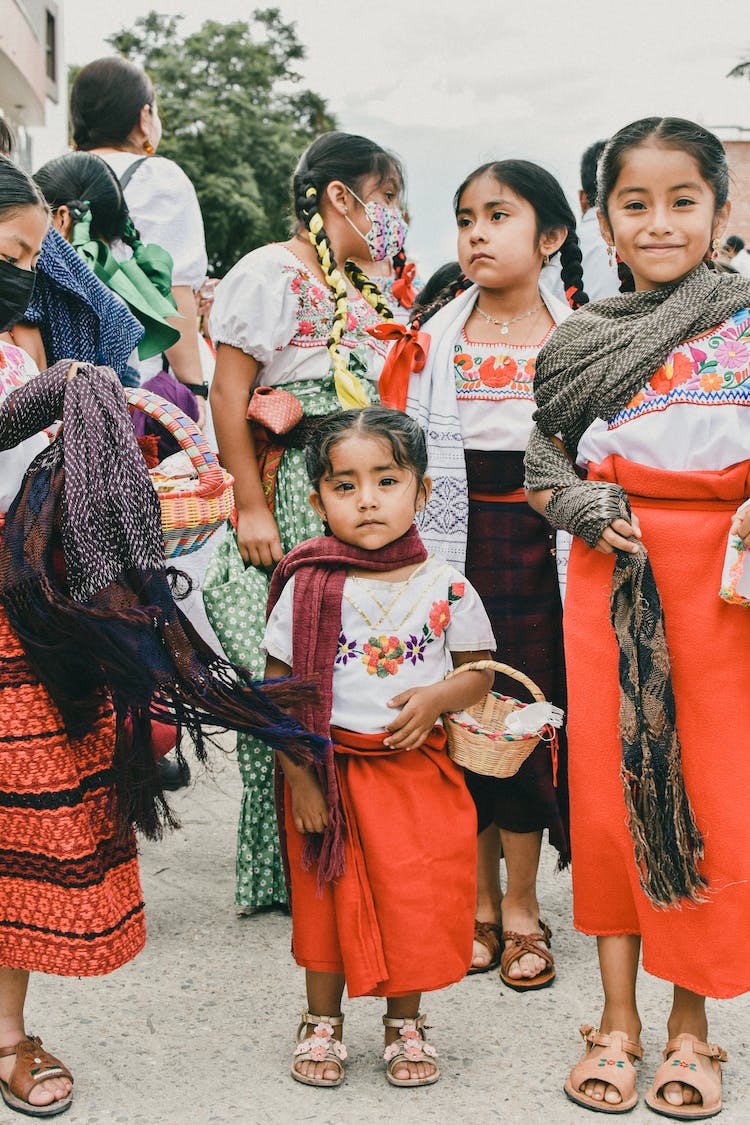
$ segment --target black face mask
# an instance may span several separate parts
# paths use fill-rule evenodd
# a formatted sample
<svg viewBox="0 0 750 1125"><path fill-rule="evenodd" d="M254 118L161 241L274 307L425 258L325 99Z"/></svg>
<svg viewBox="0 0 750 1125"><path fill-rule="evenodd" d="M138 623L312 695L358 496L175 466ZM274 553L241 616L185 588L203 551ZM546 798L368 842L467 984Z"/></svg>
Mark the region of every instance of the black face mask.
<svg viewBox="0 0 750 1125"><path fill-rule="evenodd" d="M8 331L22 318L31 300L34 288L35 278L35 272L31 270L25 270L0 258L0 332Z"/></svg>

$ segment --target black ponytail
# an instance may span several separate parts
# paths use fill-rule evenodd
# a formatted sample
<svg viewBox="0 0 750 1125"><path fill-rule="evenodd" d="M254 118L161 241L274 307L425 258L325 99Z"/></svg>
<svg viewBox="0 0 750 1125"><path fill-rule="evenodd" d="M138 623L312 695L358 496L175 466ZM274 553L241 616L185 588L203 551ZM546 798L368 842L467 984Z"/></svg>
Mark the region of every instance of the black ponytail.
<svg viewBox="0 0 750 1125"><path fill-rule="evenodd" d="M108 146L119 147L128 137L139 121L141 111L145 105L153 107L155 96L151 81L140 67L118 55L95 60L82 68L76 76L71 92L70 109L73 137L76 148L84 151Z"/></svg>
<svg viewBox="0 0 750 1125"><path fill-rule="evenodd" d="M21 208L28 206L38 206L44 213L49 214L49 209L45 200L34 181L10 159L4 155L0 155L0 220L8 219Z"/></svg>
<svg viewBox="0 0 750 1125"><path fill-rule="evenodd" d="M124 239L129 216L119 181L106 162L97 155L87 152L72 152L51 160L38 169L33 178L53 210L63 205L67 206L74 221L81 219L88 206L91 212L92 221L91 236L109 243L116 239Z"/></svg>

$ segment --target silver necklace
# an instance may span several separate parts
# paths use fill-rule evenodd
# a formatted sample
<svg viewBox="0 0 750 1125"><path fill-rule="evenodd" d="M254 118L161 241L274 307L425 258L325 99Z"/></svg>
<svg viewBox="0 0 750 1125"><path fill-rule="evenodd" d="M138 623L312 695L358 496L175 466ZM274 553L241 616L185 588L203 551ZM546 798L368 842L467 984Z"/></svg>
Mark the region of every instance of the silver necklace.
<svg viewBox="0 0 750 1125"><path fill-rule="evenodd" d="M500 328L500 334L504 335L508 334L510 325L521 320L531 316L537 312L542 308L543 302L539 301L533 308L524 313L504 321L493 317L485 312L476 303L475 308L476 312L489 323Z"/></svg>

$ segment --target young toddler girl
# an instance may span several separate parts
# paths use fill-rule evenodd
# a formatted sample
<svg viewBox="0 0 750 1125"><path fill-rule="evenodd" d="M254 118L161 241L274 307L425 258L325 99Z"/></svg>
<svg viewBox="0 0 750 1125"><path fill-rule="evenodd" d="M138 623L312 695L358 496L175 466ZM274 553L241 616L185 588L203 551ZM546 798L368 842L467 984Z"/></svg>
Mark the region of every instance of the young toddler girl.
<svg viewBox="0 0 750 1125"><path fill-rule="evenodd" d="M416 1087L436 1081L440 1073L419 1012L421 994L460 981L469 967L472 950L476 817L461 771L447 756L440 714L470 706L487 692L492 674L474 669L445 680L450 667L485 658L495 645L489 621L476 593L452 565L428 555L412 522L430 493L425 442L419 425L402 413L373 406L326 418L306 452L312 504L329 533L299 545L277 566L271 587L265 642L268 675L321 679L322 706L305 709L304 719L332 741L325 769L298 768L284 754L279 757L285 777L280 823L289 859L294 957L306 970L308 1008L302 1017L291 1075L299 1082L330 1087L343 1081L341 994L386 996L386 1075L391 1084Z"/></svg>

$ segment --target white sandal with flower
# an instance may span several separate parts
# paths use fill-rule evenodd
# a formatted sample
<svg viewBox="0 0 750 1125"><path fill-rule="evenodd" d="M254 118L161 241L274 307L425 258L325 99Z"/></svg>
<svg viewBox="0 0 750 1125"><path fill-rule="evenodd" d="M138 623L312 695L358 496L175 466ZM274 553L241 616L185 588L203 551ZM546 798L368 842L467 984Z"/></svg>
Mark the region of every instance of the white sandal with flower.
<svg viewBox="0 0 750 1125"><path fill-rule="evenodd" d="M344 1081L344 1061L347 1057L347 1050L344 1044L334 1037L334 1028L343 1026L344 1016L322 1016L303 1011L297 1033L297 1042L291 1066L291 1076L300 1083L318 1087L337 1087ZM332 1079L304 1074L297 1069L297 1064L301 1061L308 1061L336 1067L338 1071L337 1077ZM307 1026L313 1026L313 1035L305 1036Z"/></svg>
<svg viewBox="0 0 750 1125"><path fill-rule="evenodd" d="M399 1028L399 1037L386 1047L383 1056L386 1063L386 1078L393 1086L408 1087L424 1086L435 1083L440 1078L440 1071L436 1061L437 1051L426 1039L425 1028L426 1015L420 1014L415 1018L404 1018L400 1019L382 1016L384 1027ZM394 1077L394 1068L405 1063L426 1063L435 1069L425 1077L405 1078Z"/></svg>

